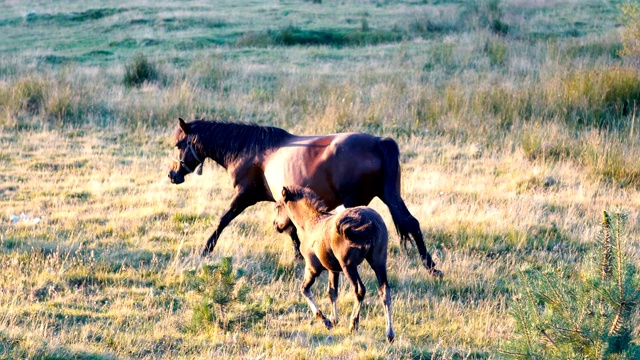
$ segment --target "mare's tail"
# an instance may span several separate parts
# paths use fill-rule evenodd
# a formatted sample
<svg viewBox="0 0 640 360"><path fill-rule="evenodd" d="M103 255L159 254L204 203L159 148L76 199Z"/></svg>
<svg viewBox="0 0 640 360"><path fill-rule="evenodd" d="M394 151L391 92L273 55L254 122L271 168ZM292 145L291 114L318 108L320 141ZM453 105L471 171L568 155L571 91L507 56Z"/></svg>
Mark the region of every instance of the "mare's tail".
<svg viewBox="0 0 640 360"><path fill-rule="evenodd" d="M400 195L401 183L401 174L399 160L399 149L397 144L393 139L387 138L382 138L378 144L383 160L384 182L381 197L384 203L388 206L402 245L406 249L411 242L416 246L426 269L432 273L441 276L441 272L435 269L435 264L426 248L421 230L420 225L417 219L411 215Z"/></svg>
<svg viewBox="0 0 640 360"><path fill-rule="evenodd" d="M417 223L416 219L412 217L402 199L400 195L401 181L401 174L399 160L399 149L397 144L392 138L381 138L378 144L383 159L383 167L384 179L382 199L389 209L402 245L406 248L411 243L410 228L414 228L417 226L419 231L419 224L409 224L407 222L413 222Z"/></svg>

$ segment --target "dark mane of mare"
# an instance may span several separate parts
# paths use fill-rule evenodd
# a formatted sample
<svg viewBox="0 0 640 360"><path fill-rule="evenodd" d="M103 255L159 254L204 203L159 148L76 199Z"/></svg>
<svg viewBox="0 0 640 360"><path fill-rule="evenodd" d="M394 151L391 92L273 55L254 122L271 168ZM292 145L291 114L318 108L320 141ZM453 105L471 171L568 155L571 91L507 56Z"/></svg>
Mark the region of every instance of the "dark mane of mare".
<svg viewBox="0 0 640 360"><path fill-rule="evenodd" d="M257 156L262 154L266 150L279 146L286 140L292 137L293 135L281 128L266 126L250 123L236 123L217 121L198 120L188 123L195 138L194 145L198 152L212 159L224 167L240 158ZM180 135L181 131L177 129L176 136Z"/></svg>

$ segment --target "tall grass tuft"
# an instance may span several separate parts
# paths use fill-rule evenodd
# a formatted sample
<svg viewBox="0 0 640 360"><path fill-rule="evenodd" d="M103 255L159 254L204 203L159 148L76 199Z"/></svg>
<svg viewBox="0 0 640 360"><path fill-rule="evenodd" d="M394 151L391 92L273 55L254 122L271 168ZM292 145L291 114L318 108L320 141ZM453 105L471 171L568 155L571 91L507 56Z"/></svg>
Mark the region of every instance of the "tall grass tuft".
<svg viewBox="0 0 640 360"><path fill-rule="evenodd" d="M623 46L620 54L628 59L633 64L636 66L640 66L640 3L628 1L620 7L622 14L620 20L624 29L621 35L621 38Z"/></svg>
<svg viewBox="0 0 640 360"><path fill-rule="evenodd" d="M619 187L640 188L640 161L637 151L631 151L621 142L625 141L621 137L611 136L603 138L601 136L597 137L593 137L582 143L582 151L578 152L579 156L578 160L584 166L598 179Z"/></svg>
<svg viewBox="0 0 640 360"><path fill-rule="evenodd" d="M617 67L608 67L601 69L577 70L550 80L547 84L545 97L548 103L554 105L554 111L559 116L565 117L569 125L580 126L592 126L611 129L624 125L619 123L620 118L631 113L635 108L640 98L640 73L631 68Z"/></svg>

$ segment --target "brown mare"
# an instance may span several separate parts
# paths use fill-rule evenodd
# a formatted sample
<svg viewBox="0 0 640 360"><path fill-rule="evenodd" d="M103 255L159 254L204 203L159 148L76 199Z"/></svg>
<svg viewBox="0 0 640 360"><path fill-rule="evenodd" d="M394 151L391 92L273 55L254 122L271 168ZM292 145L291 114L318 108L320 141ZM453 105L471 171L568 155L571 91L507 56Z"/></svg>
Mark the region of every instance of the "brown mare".
<svg viewBox="0 0 640 360"><path fill-rule="evenodd" d="M311 190L297 186L291 186L282 188L282 198L276 204L276 217L274 224L276 228L287 228L291 220L301 234L301 252L305 260L305 274L301 289L315 317L322 320L328 330L338 322L337 301L340 272L343 272L352 285L356 296L356 300L351 317L350 332L358 329L361 304L366 293L366 289L356 269L365 259L374 271L378 282L378 292L384 306L386 325L386 338L391 343L395 335L392 327L391 312L391 299L386 270L388 241L388 232L382 217L373 209L363 206L349 208L338 214L331 214L322 201ZM317 306L310 289L317 278L324 270L329 270L329 295L332 305L332 320L327 319Z"/></svg>
<svg viewBox="0 0 640 360"><path fill-rule="evenodd" d="M198 120L188 123L179 118L179 126L175 133L175 145L179 150L179 157L174 161L169 174L172 183L177 184L184 182L184 176L195 171L201 173L203 161L210 158L227 170L235 189L235 193L228 208L222 216L215 230L208 240L201 255L206 256L212 251L223 229L237 216L248 207L262 201L275 201L284 185L297 185L310 188L321 198L330 210L340 205L351 207L366 205L377 195L388 207L403 245L413 239L426 269L435 276L442 276L426 249L419 223L410 213L400 195L400 181L399 148L394 140L361 133L347 133L313 136L295 136L280 128L248 124ZM291 224L284 231L290 234L299 257L299 241L295 227Z"/></svg>

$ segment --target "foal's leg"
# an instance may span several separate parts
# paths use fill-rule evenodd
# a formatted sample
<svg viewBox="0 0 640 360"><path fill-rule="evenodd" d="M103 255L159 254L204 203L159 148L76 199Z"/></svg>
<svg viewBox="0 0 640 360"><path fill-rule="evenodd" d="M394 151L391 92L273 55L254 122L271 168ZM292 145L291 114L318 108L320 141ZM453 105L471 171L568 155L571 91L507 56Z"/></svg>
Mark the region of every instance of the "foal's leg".
<svg viewBox="0 0 640 360"><path fill-rule="evenodd" d="M340 273L338 272L329 271L328 291L332 306L332 322L334 326L338 324L338 318L337 301L338 295L339 277Z"/></svg>
<svg viewBox="0 0 640 360"><path fill-rule="evenodd" d="M389 342L393 342L395 335L392 325L392 320L391 299L390 288L387 279L386 263L376 263L368 258L367 260L371 266L375 273L377 278L378 284L378 293L383 303L385 315L386 323L386 337Z"/></svg>
<svg viewBox="0 0 640 360"><path fill-rule="evenodd" d="M352 310L350 330L352 332L358 330L361 305L366 293L366 289L358 274L357 270L357 266L351 265L352 266L344 267L343 269L346 276L353 286L356 297L356 301Z"/></svg>
<svg viewBox="0 0 640 360"><path fill-rule="evenodd" d="M305 268L305 275L301 289L302 294L306 299L315 318L322 320L327 329L331 329L332 327L331 321L327 319L323 313L318 309L317 305L314 300L313 295L310 289L314 283L316 278L320 273L317 273L314 271L307 265Z"/></svg>

